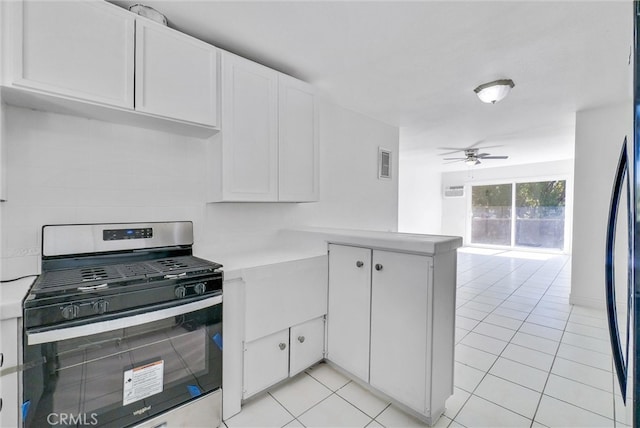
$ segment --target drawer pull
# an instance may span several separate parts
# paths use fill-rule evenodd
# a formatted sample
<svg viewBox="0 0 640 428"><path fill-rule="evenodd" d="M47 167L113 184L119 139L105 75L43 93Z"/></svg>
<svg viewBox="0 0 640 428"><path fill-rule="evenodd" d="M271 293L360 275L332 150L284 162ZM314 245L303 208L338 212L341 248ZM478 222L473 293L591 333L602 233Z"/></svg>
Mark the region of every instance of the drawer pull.
<svg viewBox="0 0 640 428"><path fill-rule="evenodd" d="M376 264L375 267L376 270L379 271L383 270L383 265L381 264Z"/></svg>
<svg viewBox="0 0 640 428"><path fill-rule="evenodd" d="M305 337L303 336L298 336L297 340L301 343L303 343L305 341Z"/></svg>
<svg viewBox="0 0 640 428"><path fill-rule="evenodd" d="M286 345L287 346L285 343L281 343L278 345L280 350L282 350L286 349Z"/></svg>

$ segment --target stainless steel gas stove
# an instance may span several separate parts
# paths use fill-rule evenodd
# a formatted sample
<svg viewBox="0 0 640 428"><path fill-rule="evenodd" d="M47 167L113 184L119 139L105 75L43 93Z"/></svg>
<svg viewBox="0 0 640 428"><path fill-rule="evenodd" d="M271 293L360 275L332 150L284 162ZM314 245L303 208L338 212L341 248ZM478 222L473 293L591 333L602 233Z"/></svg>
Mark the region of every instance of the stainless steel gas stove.
<svg viewBox="0 0 640 428"><path fill-rule="evenodd" d="M36 280L24 302L24 379L22 413L25 426L195 426L194 411L209 426L218 426L221 417L222 337L222 265L192 256L193 227L191 222L67 225L44 226L42 238L42 275Z"/></svg>

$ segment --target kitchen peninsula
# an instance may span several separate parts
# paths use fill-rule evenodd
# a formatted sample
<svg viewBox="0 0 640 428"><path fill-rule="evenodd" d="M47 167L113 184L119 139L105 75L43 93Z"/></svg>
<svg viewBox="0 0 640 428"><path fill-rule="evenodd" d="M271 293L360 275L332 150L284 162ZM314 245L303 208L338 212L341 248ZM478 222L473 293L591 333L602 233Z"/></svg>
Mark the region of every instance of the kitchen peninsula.
<svg viewBox="0 0 640 428"><path fill-rule="evenodd" d="M239 412L243 401L294 376L318 361L324 360L368 389L393 401L403 409L430 424L435 422L444 410L445 400L453 393L456 269L456 250L463 242L459 237L323 228L280 231L277 244L258 252L226 258L215 255L226 266L224 330L225 343L224 364L224 398L223 413L225 420Z"/></svg>

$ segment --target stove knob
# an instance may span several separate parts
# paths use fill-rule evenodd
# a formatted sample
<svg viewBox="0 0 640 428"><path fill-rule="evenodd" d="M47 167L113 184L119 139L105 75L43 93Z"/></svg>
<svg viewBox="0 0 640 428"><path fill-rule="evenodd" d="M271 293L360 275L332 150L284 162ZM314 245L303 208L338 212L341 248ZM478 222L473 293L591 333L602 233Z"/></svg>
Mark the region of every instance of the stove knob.
<svg viewBox="0 0 640 428"><path fill-rule="evenodd" d="M98 300L92 304L93 311L97 314L103 314L107 312L108 306L108 301L102 300Z"/></svg>
<svg viewBox="0 0 640 428"><path fill-rule="evenodd" d="M203 283L197 283L194 288L196 293L199 295L201 295L205 293L206 289L206 285Z"/></svg>
<svg viewBox="0 0 640 428"><path fill-rule="evenodd" d="M184 298L186 294L186 290L185 287L181 286L178 286L175 290L175 294L177 298Z"/></svg>
<svg viewBox="0 0 640 428"><path fill-rule="evenodd" d="M79 306L74 304L70 304L62 308L62 317L68 320L75 319L79 314L79 310L80 310Z"/></svg>

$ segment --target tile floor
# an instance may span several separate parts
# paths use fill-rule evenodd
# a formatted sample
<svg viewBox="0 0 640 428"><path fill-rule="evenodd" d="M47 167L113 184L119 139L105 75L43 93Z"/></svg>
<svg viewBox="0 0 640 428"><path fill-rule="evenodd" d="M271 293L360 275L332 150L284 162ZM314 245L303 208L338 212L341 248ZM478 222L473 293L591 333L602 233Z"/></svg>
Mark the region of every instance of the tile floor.
<svg viewBox="0 0 640 428"><path fill-rule="evenodd" d="M605 314L597 310L569 305L570 265L568 256L493 251L465 248L459 251L454 394L447 402L445 414L437 421L436 427L608 427L629 425L614 383ZM240 413L225 421L226 427L391 427L426 426L389 403L376 397L322 362L284 384L246 403Z"/></svg>

